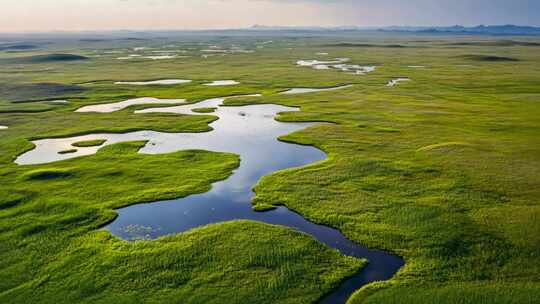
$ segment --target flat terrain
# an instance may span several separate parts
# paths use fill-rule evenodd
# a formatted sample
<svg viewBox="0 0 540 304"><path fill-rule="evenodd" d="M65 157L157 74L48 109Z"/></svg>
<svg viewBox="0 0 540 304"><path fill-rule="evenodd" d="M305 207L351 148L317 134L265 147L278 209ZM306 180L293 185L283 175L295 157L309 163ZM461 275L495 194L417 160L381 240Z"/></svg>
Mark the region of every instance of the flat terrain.
<svg viewBox="0 0 540 304"><path fill-rule="evenodd" d="M254 208L263 209L283 204L311 221L340 229L350 240L401 255L407 263L392 280L366 285L351 298L350 303L536 303L540 295L540 40L523 37L413 36L382 34L303 35L298 33L264 37L249 37L222 33L214 35L174 35L170 37L82 39L69 36L1 37L0 41L22 41L34 47L18 51L0 50L0 125L9 127L0 131L0 303L314 303L362 268L366 261L343 256L306 235L288 228L249 221L224 222L153 240L123 241L101 228L116 217L115 209L134 204L182 197L210 190L211 183L229 177L241 161L236 155L206 151L184 151L155 155L137 154L144 142L122 143L105 147L93 155L48 164L20 166L13 162L17 156L33 148L31 140L84 134L146 130L169 132L206 132L214 118L209 108L206 116L163 113L133 113L150 105L137 105L112 113L75 113L81 106L124 101L135 98L185 99L190 103L214 97L261 93L263 97L227 99L226 104L272 103L300 107L301 111L281 114L280 121L330 121L287 136L281 140L315 146L328 153L328 160L305 168L286 169L263 178L255 189ZM376 67L375 71L360 75L338 69L316 69L295 64L300 60L332 61L336 58L350 58L347 64ZM289 95L278 94L290 88L323 88L352 84L341 90ZM163 79L189 79L193 82L170 85L127 85L114 82L149 81ZM216 80L236 80L238 85L204 86ZM410 78L390 88L386 83L397 78ZM166 54L173 58L151 59ZM125 227L144 231L145 227Z"/></svg>

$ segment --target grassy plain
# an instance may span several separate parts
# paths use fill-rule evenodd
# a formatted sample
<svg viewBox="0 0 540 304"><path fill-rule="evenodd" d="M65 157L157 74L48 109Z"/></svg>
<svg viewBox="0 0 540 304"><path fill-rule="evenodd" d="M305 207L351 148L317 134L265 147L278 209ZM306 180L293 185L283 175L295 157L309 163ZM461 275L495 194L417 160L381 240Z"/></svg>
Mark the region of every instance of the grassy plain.
<svg viewBox="0 0 540 304"><path fill-rule="evenodd" d="M279 116L282 121L327 121L335 124L322 124L282 138L287 141L317 146L327 152L330 159L316 166L281 171L264 178L256 187L255 208L264 209L283 204L313 221L338 228L353 241L398 253L406 259L406 265L391 281L368 285L356 293L350 303L534 303L540 296L540 51L536 40L512 36L513 43L493 37L455 37L368 35L301 37L296 34L289 37L256 38L228 37L188 37L167 39L78 42L62 40L39 49L13 53L4 52L0 80L0 124L10 128L0 131L0 244L0 300L6 303L45 302L177 302L253 302L303 303L315 301L361 266L361 261L344 258L306 236L287 229L251 222L236 222L214 225L154 241L124 242L97 228L114 218L113 209L133 203L177 197L207 190L211 181L226 178L239 162L234 155L195 151L152 156L134 154L141 142L104 147L97 155L39 166L17 166L12 163L15 156L32 147L30 139L102 132L145 130L206 132L213 117L160 114L133 114L134 107L111 114L73 113L81 105L119 101L134 97L185 98L192 102L216 96L262 93L265 97L228 100L232 104L264 102L300 106L302 111ZM324 59L349 56L352 64L377 65L377 71L361 76L334 70L318 70L294 65L298 59ZM159 48L172 44L187 53L173 60L116 59L141 46ZM195 80L191 83L172 86L115 86L113 81L136 81L173 78ZM256 52L201 57L200 50L212 45L229 46L233 43ZM276 95L290 87L324 87L354 83L344 90L298 95ZM28 61L29 55L74 54L91 58L78 61ZM206 88L203 81L235 78L241 85ZM406 76L412 80L387 88L388 80ZM46 100L69 99L69 105L49 105ZM27 62L14 64L18 56Z"/></svg>

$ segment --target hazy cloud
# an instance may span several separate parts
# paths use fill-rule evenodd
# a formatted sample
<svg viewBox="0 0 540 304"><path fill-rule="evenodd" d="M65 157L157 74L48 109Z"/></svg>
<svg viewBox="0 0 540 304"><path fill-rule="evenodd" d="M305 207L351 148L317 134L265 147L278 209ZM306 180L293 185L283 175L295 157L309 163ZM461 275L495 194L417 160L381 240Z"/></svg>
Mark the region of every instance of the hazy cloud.
<svg viewBox="0 0 540 304"><path fill-rule="evenodd" d="M411 0L407 1L395 0L2 0L2 18L0 18L0 31L41 30L131 29L183 29L206 28L233 28L246 27L255 24L273 25L324 26L354 25L367 26L401 25L506 24L540 25L540 0Z"/></svg>

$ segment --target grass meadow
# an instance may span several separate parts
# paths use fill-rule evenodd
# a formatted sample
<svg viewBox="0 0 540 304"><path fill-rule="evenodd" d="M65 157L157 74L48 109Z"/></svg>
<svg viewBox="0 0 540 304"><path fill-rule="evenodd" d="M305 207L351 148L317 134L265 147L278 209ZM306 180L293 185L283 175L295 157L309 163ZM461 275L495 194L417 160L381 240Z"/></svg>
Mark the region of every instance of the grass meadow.
<svg viewBox="0 0 540 304"><path fill-rule="evenodd" d="M126 242L99 228L116 217L114 209L136 203L176 198L207 191L212 182L227 178L240 163L237 155L204 151L183 151L160 155L136 154L143 142L123 143L105 147L95 155L41 165L19 166L13 163L16 156L33 148L31 140L103 132L150 130L169 132L206 132L215 118L207 108L208 115L134 114L136 106L112 113L75 113L83 105L115 102L137 97L182 98L194 102L213 97L260 93L264 97L228 99L227 104L272 103L300 107L301 111L281 114L280 121L314 121L322 123L279 139L289 142L317 146L330 157L317 165L280 171L263 178L255 187L254 208L263 210L282 204L312 221L338 228L350 239L370 247L384 249L404 257L406 265L389 281L370 284L357 291L349 303L536 303L540 297L540 50L536 38L409 35L365 34L258 37L220 36L158 38L145 40L112 40L34 39L38 48L17 52L0 52L0 125L9 127L0 131L0 303L314 303L364 266L366 261L346 257L303 234L287 228L246 221L215 224L158 239ZM376 66L376 70L364 76L333 69L319 70L295 65L298 60L344 58L354 64ZM191 83L166 86L114 85L118 81L142 81L160 79L192 79ZM353 84L342 90L282 96L280 92L292 87L326 87ZM181 52L175 59L116 58L168 48ZM235 45L255 52L203 55L210 44L228 48ZM209 87L204 82L228 79L239 81L240 85ZM401 76L411 79L390 88L385 84Z"/></svg>

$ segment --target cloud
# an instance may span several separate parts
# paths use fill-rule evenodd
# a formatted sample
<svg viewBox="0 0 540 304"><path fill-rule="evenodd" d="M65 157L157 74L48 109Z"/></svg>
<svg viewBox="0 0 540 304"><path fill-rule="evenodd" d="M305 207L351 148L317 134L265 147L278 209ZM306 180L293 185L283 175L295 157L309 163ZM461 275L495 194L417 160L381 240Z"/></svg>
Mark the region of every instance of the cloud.
<svg viewBox="0 0 540 304"><path fill-rule="evenodd" d="M255 24L274 25L323 26L356 25L365 26L404 25L445 25L462 24L466 25L511 23L518 24L540 25L540 1L536 0L411 0L405 1L387 0L151 0L2 0L2 18L0 18L0 31L35 30L126 29L184 29L207 28L230 28L247 27Z"/></svg>

